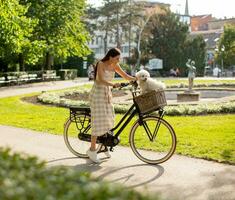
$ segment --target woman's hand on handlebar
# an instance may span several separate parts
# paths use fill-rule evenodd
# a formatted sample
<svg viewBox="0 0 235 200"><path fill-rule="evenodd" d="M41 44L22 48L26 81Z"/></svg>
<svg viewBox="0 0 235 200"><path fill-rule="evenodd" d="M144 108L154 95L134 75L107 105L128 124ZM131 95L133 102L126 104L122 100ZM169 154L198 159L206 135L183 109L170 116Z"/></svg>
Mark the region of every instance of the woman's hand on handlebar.
<svg viewBox="0 0 235 200"><path fill-rule="evenodd" d="M113 88L120 88L121 87L121 83L115 83L113 86Z"/></svg>
<svg viewBox="0 0 235 200"><path fill-rule="evenodd" d="M114 88L120 88L120 89L129 85L131 83L125 83L121 82L123 83L115 83L113 87Z"/></svg>
<svg viewBox="0 0 235 200"><path fill-rule="evenodd" d="M131 85L135 87L136 89L138 86L138 84L136 80L135 81L131 81L128 83L122 83L124 82L120 83L115 83L113 86L113 88L120 88L120 89L129 85Z"/></svg>
<svg viewBox="0 0 235 200"><path fill-rule="evenodd" d="M134 87L137 88L138 86L137 80L134 80L129 83Z"/></svg>

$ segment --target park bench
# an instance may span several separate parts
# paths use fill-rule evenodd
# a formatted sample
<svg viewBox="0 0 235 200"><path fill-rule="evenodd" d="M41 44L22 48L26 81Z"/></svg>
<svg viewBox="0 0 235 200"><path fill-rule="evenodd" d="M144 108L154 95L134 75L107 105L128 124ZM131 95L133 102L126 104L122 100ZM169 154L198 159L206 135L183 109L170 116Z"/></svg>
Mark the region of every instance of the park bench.
<svg viewBox="0 0 235 200"><path fill-rule="evenodd" d="M0 74L0 86L18 85L26 83L39 81L42 80L40 73L34 72L6 72L8 73L4 73Z"/></svg>
<svg viewBox="0 0 235 200"><path fill-rule="evenodd" d="M62 80L75 80L73 79L77 78L77 71L79 70L75 69L60 69L59 72L60 76Z"/></svg>
<svg viewBox="0 0 235 200"><path fill-rule="evenodd" d="M23 73L18 76L18 84L29 82L34 82L42 80L42 78L37 73L31 72L25 72L27 73Z"/></svg>
<svg viewBox="0 0 235 200"><path fill-rule="evenodd" d="M1 76L0 79L0 86L4 86L6 83L5 77Z"/></svg>
<svg viewBox="0 0 235 200"><path fill-rule="evenodd" d="M56 70L45 70L42 75L42 80L46 81L53 80L59 80L60 78L61 77L56 75Z"/></svg>
<svg viewBox="0 0 235 200"><path fill-rule="evenodd" d="M0 86L13 85L17 83L17 76L11 75L7 76L9 75L1 74L0 77Z"/></svg>
<svg viewBox="0 0 235 200"><path fill-rule="evenodd" d="M36 82L41 81L48 81L59 80L60 78L61 77L56 75L56 70L46 70L44 71L27 71L29 72L24 71L16 72L12 72L0 73L0 88L1 86L18 85L28 83Z"/></svg>

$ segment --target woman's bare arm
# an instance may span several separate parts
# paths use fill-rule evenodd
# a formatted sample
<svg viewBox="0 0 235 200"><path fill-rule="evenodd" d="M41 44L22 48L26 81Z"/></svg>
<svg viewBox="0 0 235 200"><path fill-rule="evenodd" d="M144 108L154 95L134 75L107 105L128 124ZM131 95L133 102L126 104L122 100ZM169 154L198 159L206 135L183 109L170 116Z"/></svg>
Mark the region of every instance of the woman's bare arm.
<svg viewBox="0 0 235 200"><path fill-rule="evenodd" d="M136 78L127 74L124 70L123 72L123 69L117 64L115 67L115 71L123 78L130 81L136 80Z"/></svg>

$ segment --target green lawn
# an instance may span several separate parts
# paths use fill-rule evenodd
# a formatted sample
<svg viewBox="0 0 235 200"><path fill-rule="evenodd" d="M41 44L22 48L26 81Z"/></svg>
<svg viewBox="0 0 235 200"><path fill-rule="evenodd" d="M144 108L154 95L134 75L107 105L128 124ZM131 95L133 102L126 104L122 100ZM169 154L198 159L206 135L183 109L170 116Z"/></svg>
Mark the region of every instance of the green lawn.
<svg viewBox="0 0 235 200"><path fill-rule="evenodd" d="M188 116L178 117L164 117L175 129L177 135L178 141L176 152L179 154L186 155L194 157L203 158L214 160L221 162L227 162L235 164L235 114L231 114L229 115ZM4 125L8 125L30 129L55 134L63 134L63 125L69 113L67 109L47 106L41 106L23 102L20 99L21 95L17 97L12 97L0 99L0 124ZM128 145L128 137L130 126L125 128L124 132L121 136L121 145ZM117 115L116 120L120 119L121 115Z"/></svg>

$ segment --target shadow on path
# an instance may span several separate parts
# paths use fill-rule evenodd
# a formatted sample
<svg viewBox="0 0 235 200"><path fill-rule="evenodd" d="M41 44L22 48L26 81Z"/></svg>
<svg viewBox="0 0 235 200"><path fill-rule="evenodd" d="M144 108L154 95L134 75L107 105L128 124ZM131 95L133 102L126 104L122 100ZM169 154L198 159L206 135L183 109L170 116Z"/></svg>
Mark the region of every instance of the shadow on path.
<svg viewBox="0 0 235 200"><path fill-rule="evenodd" d="M74 168L80 171L85 171L94 172L102 169L103 171L96 177L98 178L104 180L102 179L108 178L109 182L118 182L123 184L129 182L127 188L133 188L145 185L154 181L163 175L164 171L163 167L159 165L138 164L136 164L127 166L117 167L102 167L101 165L104 161L100 164L96 164L92 163L88 160L87 159L87 163L74 166ZM139 178L139 170L140 170L143 171L139 168L143 168L141 167L145 168L148 167L150 171L154 171L152 172L150 177L143 174L141 175L141 179ZM137 168L139 169L138 171L133 168Z"/></svg>
<svg viewBox="0 0 235 200"><path fill-rule="evenodd" d="M78 157L74 157L76 156L72 157L66 157L52 160L50 160L46 162L47 164L55 162L63 161L67 160L78 159Z"/></svg>

